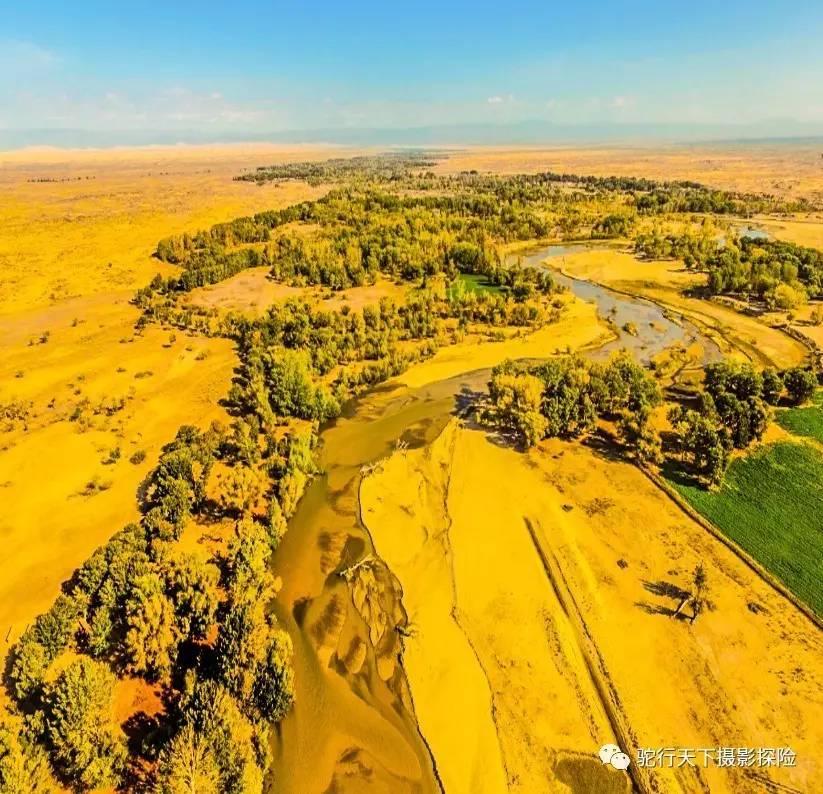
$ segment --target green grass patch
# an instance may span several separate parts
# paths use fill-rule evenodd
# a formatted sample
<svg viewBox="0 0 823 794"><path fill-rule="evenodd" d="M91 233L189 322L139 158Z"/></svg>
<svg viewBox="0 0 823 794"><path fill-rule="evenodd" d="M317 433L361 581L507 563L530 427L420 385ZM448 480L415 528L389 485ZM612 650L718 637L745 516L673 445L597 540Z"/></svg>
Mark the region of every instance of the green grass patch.
<svg viewBox="0 0 823 794"><path fill-rule="evenodd" d="M813 438L823 444L823 389L815 393L811 406L786 409L780 409L776 411L775 420L782 428L795 435Z"/></svg>
<svg viewBox="0 0 823 794"><path fill-rule="evenodd" d="M735 459L729 467L724 484L718 491L709 492L674 475L669 476L671 484L691 505L757 560L817 613L823 615L823 453L808 443L781 441L761 448L749 455Z"/></svg>
<svg viewBox="0 0 823 794"><path fill-rule="evenodd" d="M466 291L477 292L502 292L501 287L491 284L484 275L476 274L466 274L460 273L455 281L461 281ZM450 284L449 291L450 297L454 290L454 286Z"/></svg>

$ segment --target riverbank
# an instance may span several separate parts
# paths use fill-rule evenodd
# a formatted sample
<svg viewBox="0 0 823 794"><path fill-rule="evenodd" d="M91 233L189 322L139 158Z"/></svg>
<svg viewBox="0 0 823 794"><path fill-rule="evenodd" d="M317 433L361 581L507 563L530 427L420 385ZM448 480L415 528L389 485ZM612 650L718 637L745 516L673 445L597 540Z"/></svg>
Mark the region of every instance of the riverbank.
<svg viewBox="0 0 823 794"><path fill-rule="evenodd" d="M683 292L701 282L699 274L693 274L675 261L643 261L629 253L595 248L590 250L573 250L569 253L545 258L545 264L570 277L591 282L626 295L645 298L691 322L705 335L719 345L725 354L744 358L758 365L782 368L799 365L805 362L810 352L808 347L779 328L772 327L754 318L712 301L690 297Z"/></svg>
<svg viewBox="0 0 823 794"><path fill-rule="evenodd" d="M591 754L621 731L637 747L792 746L799 759L796 769L766 770L731 768L656 770L653 776L659 792L762 792L767 777L802 792L818 789L823 779L814 749L823 736L816 714L823 705L820 677L823 642L816 628L718 540L682 512L632 465L614 459L610 451L551 439L527 455L499 445L491 436L453 421L429 447L396 453L365 479L361 487L362 514L378 552L400 580L412 629L404 642L404 661L421 729L429 742L448 791L502 789L461 787L460 781L506 777L508 790L531 791L615 791L592 787L580 763L566 776L565 753ZM693 625L670 617L677 600L671 593L684 586L698 560L708 569L713 608ZM592 642L600 665L595 686L582 659L587 650L583 637ZM571 598L563 602L541 557L551 561ZM604 704L603 691L617 696Z"/></svg>
<svg viewBox="0 0 823 794"><path fill-rule="evenodd" d="M273 559L273 571L284 583L274 606L280 624L289 632L294 646L295 706L280 724L274 744L274 791L361 790L365 778L378 790L397 792L436 792L441 790L441 773L429 750L428 737L417 728L415 695L409 690L401 660L401 631L413 631L416 617L403 602L395 572L381 560L360 520L359 485L364 472L401 445L423 446L436 439L462 401L486 386L490 368L508 358L537 358L597 344L613 335L598 319L595 306L567 296L560 320L539 330L498 342L467 340L439 350L431 359L412 366L406 373L368 392L321 434L320 467L322 472L309 486Z"/></svg>

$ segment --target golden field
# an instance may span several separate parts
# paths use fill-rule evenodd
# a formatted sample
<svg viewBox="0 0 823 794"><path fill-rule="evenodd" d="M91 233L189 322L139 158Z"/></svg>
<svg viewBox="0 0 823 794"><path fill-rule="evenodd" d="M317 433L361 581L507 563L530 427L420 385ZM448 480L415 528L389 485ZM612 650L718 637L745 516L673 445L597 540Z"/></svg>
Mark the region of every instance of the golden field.
<svg viewBox="0 0 823 794"><path fill-rule="evenodd" d="M457 151L439 165L439 170L448 172L473 169L503 173L530 173L544 171L603 176L613 175L643 177L665 180L691 180L722 189L750 192L759 192L791 197L820 198L823 194L823 159L820 145L813 143L763 143L751 142L734 146L721 143L662 145L652 147L639 145L572 147L558 145L551 147L475 147Z"/></svg>
<svg viewBox="0 0 823 794"><path fill-rule="evenodd" d="M155 463L160 449L183 423L202 425L226 415L217 402L227 393L236 357L227 340L175 336L154 327L137 336L133 330L140 312L130 304L132 294L158 271L171 269L151 257L157 242L162 237L319 195L319 190L296 184L259 186L231 180L238 172L269 161L331 156L329 151L249 146L63 152L55 149L0 154L0 330L0 406L23 406L26 416L4 421L0 438L0 479L5 507L0 527L4 573L0 589L0 653L2 657L33 618L52 604L62 582L101 544L137 514L135 496L141 480ZM139 449L145 460L133 465L128 459Z"/></svg>

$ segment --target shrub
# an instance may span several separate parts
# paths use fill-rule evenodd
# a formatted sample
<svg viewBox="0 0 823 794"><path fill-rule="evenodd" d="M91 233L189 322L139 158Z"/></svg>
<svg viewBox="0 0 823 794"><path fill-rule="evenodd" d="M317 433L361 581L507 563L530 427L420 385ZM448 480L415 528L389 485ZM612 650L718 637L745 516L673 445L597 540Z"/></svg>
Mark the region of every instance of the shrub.
<svg viewBox="0 0 823 794"><path fill-rule="evenodd" d="M814 373L801 367L795 367L784 372L783 377L788 399L792 405L799 405L810 400L818 385L816 377Z"/></svg>

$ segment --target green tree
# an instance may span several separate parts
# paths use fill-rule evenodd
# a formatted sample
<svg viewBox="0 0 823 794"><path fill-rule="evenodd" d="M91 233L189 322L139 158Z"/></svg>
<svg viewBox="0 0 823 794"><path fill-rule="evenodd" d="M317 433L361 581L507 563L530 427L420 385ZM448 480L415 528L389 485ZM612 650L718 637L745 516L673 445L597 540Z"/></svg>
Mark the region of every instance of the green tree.
<svg viewBox="0 0 823 794"><path fill-rule="evenodd" d="M0 720L0 791L4 794L48 794L56 790L51 774L46 753L29 735L21 719L7 716Z"/></svg>
<svg viewBox="0 0 823 794"><path fill-rule="evenodd" d="M229 605L220 627L215 648L215 654L220 681L246 706L253 704L253 692L260 665L265 661L270 642L271 629L264 604L259 598L241 597Z"/></svg>
<svg viewBox="0 0 823 794"><path fill-rule="evenodd" d="M699 615L706 610L709 604L708 596L709 592L708 576L703 565L698 563L693 573L692 582L692 593L690 601L692 612L691 623L693 624Z"/></svg>
<svg viewBox="0 0 823 794"><path fill-rule="evenodd" d="M13 658L9 676L11 681L13 694L18 701L24 701L31 697L42 686L45 675L51 660L45 648L41 643L34 640L32 635L27 632L18 643L13 653Z"/></svg>
<svg viewBox="0 0 823 794"><path fill-rule="evenodd" d="M287 529L287 522L277 497L272 496L270 500L267 515L267 521L269 533L269 538L272 551L274 551L278 546Z"/></svg>
<svg viewBox="0 0 823 794"><path fill-rule="evenodd" d="M311 374L308 354L301 351L283 350L271 352L267 358L267 379L269 400L274 411L281 416L292 416L309 419L313 417L314 385Z"/></svg>
<svg viewBox="0 0 823 794"><path fill-rule="evenodd" d="M208 737L197 732L191 723L186 723L163 749L160 755L156 777L157 781L155 788L156 794L221 794L220 771Z"/></svg>
<svg viewBox="0 0 823 794"><path fill-rule="evenodd" d="M701 562L695 568L693 572L689 590L685 591L677 608L673 614L673 618L679 616L686 605L691 605L692 613L689 623L693 624L697 618L709 605L709 590L708 577L705 568Z"/></svg>
<svg viewBox="0 0 823 794"><path fill-rule="evenodd" d="M626 410L622 413L617 424L617 430L624 444L632 450L640 462L659 463L661 459L661 444L659 435L650 424L651 406L645 405L633 411Z"/></svg>
<svg viewBox="0 0 823 794"><path fill-rule="evenodd" d="M185 554L180 559L173 561L169 575L171 595L174 605L178 629L181 635L187 637L204 638L213 624L219 599L218 585L219 581L219 571L215 565L207 561L203 555Z"/></svg>
<svg viewBox="0 0 823 794"><path fill-rule="evenodd" d="M195 735L202 739L217 768L219 780L218 791L222 794L261 794L263 781L262 769L265 765L267 745L265 733L260 726L253 724L241 711L236 701L224 687L212 681L194 682L181 703L183 727L190 725Z"/></svg>
<svg viewBox="0 0 823 794"><path fill-rule="evenodd" d="M268 653L258 668L253 687L253 696L256 707L262 717L269 722L279 722L291 708L294 698L294 671L292 665L293 648L290 637L285 631L275 629L271 632Z"/></svg>
<svg viewBox="0 0 823 794"><path fill-rule="evenodd" d="M225 509L245 516L250 514L262 499L269 485L267 478L258 468L253 468L239 463L226 471L220 479L220 501Z"/></svg>
<svg viewBox="0 0 823 794"><path fill-rule="evenodd" d="M90 622L87 640L89 652L94 656L99 658L108 653L112 643L112 634L114 627L111 610L106 604L102 604L93 610Z"/></svg>
<svg viewBox="0 0 823 794"><path fill-rule="evenodd" d="M229 543L227 558L227 585L230 592L237 598L257 599L270 588L271 576L269 570L268 563L271 552L271 543L265 528L252 519L243 519L236 523L233 536Z"/></svg>
<svg viewBox="0 0 823 794"><path fill-rule="evenodd" d="M566 356L551 360L534 368L531 372L544 383L540 410L547 421L546 436L577 436L594 428L596 417L596 408L591 396L589 371L585 361L577 356Z"/></svg>
<svg viewBox="0 0 823 794"><path fill-rule="evenodd" d="M500 427L513 432L526 447L532 446L544 437L549 423L541 412L543 384L539 378L529 374L516 372L509 361L494 369L489 384L489 395L491 403L491 419Z"/></svg>
<svg viewBox="0 0 823 794"><path fill-rule="evenodd" d="M783 378L789 402L794 405L799 405L811 399L818 385L816 375L811 371L798 366L787 370L783 374Z"/></svg>
<svg viewBox="0 0 823 794"><path fill-rule="evenodd" d="M115 677L105 665L82 656L66 668L49 688L45 698L46 730L56 767L73 783L85 789L118 785L126 754L125 736L113 722L113 696Z"/></svg>
<svg viewBox="0 0 823 794"><path fill-rule="evenodd" d="M126 633L124 644L130 668L134 671L158 680L169 676L176 657L180 634L177 627L174 605L166 593L164 579L156 572L150 572L137 577L133 582L126 605Z"/></svg>
<svg viewBox="0 0 823 794"><path fill-rule="evenodd" d="M763 371L762 376L763 387L762 389L763 399L770 405L776 405L778 404L784 388L782 376L773 368L768 368Z"/></svg>
<svg viewBox="0 0 823 794"><path fill-rule="evenodd" d="M681 451L690 458L693 468L711 484L716 485L721 483L729 462L732 443L728 431L709 416L704 415L697 411L677 407L670 412L670 419L678 435Z"/></svg>

